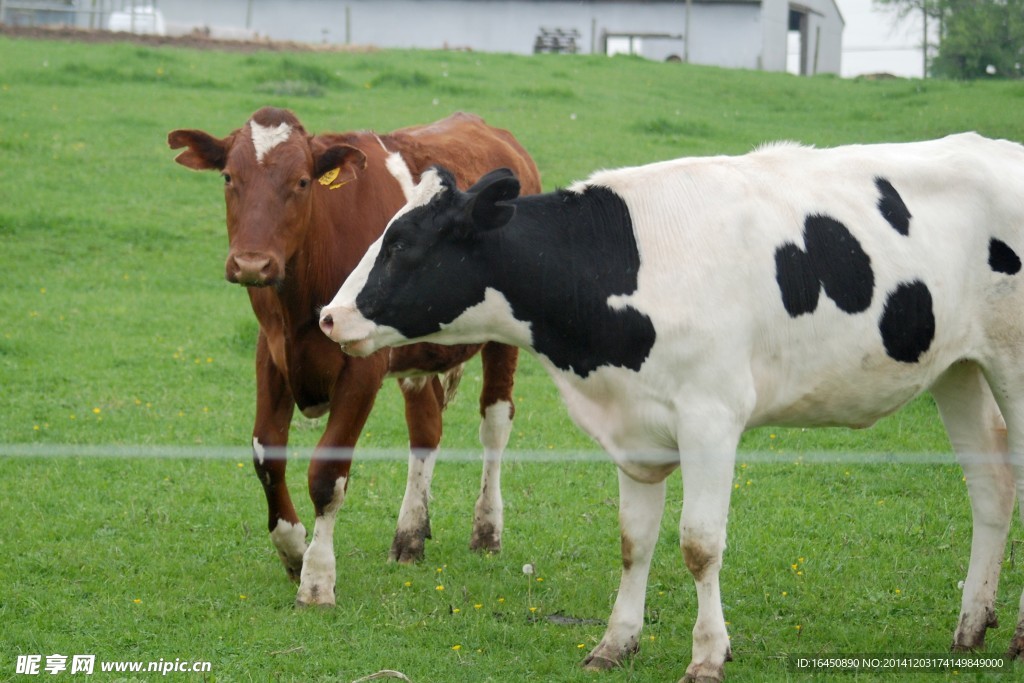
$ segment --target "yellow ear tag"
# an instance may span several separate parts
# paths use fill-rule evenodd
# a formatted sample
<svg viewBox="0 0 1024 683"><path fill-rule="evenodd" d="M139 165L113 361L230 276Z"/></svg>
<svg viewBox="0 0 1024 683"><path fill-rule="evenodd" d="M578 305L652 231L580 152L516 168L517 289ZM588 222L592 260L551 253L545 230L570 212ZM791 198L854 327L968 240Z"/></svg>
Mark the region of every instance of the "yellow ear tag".
<svg viewBox="0 0 1024 683"><path fill-rule="evenodd" d="M339 167L331 170L323 174L318 180L320 184L327 187L331 190L336 190L354 179L354 176L342 181L338 183L333 182L338 178L341 169Z"/></svg>
<svg viewBox="0 0 1024 683"><path fill-rule="evenodd" d="M330 186L337 178L340 172L340 168L335 168L321 175L318 181L321 185L326 186Z"/></svg>

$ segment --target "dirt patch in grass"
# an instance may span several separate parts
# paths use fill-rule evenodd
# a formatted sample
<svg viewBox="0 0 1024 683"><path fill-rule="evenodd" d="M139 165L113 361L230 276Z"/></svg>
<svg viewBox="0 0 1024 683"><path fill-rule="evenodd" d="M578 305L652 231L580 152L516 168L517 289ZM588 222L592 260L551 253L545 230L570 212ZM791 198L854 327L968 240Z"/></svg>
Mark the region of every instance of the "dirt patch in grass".
<svg viewBox="0 0 1024 683"><path fill-rule="evenodd" d="M14 37L53 40L65 40L86 43L101 43L124 42L150 46L168 46L241 52L245 53L266 51L271 52L337 52L360 53L377 51L376 46L362 45L316 44L291 41L276 41L268 39L247 40L219 39L209 37L200 31L178 36L165 36L147 35L63 26L19 26L0 23L0 35Z"/></svg>

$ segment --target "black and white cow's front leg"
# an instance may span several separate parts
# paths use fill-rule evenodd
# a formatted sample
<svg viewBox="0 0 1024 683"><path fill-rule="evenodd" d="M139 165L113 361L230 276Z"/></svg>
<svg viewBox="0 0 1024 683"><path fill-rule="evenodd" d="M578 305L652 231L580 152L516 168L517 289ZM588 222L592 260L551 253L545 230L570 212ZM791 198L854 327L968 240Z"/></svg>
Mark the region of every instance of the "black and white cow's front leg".
<svg viewBox="0 0 1024 683"><path fill-rule="evenodd" d="M726 542L726 529L735 458L734 451L711 450L684 452L681 462L683 481L683 505L680 524L680 543L684 561L695 582L698 606L697 617L694 627L691 660L683 680L701 683L724 680L724 663L731 660L731 651L722 608L719 578Z"/></svg>
<svg viewBox="0 0 1024 683"><path fill-rule="evenodd" d="M620 467L618 474L620 495L619 508L622 560L622 572L619 589L605 633L597 647L591 651L583 663L584 668L595 670L609 669L620 665L626 657L637 651L642 628L647 584L651 561L660 530L660 523L664 509L666 485L665 472L657 472L650 482L638 481Z"/></svg>

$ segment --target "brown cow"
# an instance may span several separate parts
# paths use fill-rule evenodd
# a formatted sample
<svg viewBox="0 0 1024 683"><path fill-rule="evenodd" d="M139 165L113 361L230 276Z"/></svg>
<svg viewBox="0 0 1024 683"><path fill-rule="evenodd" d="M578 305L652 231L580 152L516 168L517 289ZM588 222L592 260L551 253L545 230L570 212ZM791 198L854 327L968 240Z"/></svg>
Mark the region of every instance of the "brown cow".
<svg viewBox="0 0 1024 683"><path fill-rule="evenodd" d="M424 344L383 351L364 359L349 358L318 329L319 313L405 201L401 187L384 165L389 154L397 151L416 175L436 162L454 170L461 185L468 186L492 167L505 166L516 170L527 192L540 192L539 175L533 161L509 132L487 126L479 117L459 113L427 126L405 128L380 137L370 132L310 135L290 111L263 107L243 127L220 139L198 130L175 130L167 137L171 149L187 148L174 159L191 170L219 170L224 178L230 248L226 262L226 279L246 287L260 328L256 352L257 402L253 439L254 465L267 496L270 536L290 577L299 579L298 604L334 604L335 573L332 525L346 492L353 449L385 376L397 376L404 397L411 450L407 485L389 558L408 563L423 558L424 538L430 537L427 503L435 458L442 431L441 412L466 362L481 346L446 347ZM484 469L474 517L471 549L498 550L503 526L499 460L509 437L513 413L512 386L518 351L500 344L482 346L483 386L480 401ZM308 469L309 492L316 511L315 526L310 544L285 486L285 450L295 405L309 418L329 413L327 424Z"/></svg>

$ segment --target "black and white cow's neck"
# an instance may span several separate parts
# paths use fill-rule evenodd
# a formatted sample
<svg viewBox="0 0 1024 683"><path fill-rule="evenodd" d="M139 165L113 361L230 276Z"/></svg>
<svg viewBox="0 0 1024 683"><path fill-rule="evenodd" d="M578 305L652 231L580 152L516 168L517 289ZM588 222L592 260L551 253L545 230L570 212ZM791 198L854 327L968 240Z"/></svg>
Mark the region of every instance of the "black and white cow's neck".
<svg viewBox="0 0 1024 683"><path fill-rule="evenodd" d="M546 195L523 197L507 203L516 211L511 221L499 229L473 234L445 247L431 260L438 265L463 260L487 266L473 270L474 280L467 282L467 273L435 270L433 276L451 280L450 286L440 285L444 291L460 293L426 310L414 311L391 298L391 307L378 310L374 304L381 293L373 281L390 273L389 259L402 258L396 251L420 248L398 220L384 236L365 287L356 302L359 309L378 324L394 327L404 338L421 337L444 331L448 341L467 328L469 340L485 319L490 337L527 347L546 358L555 368L585 378L600 367L618 367L639 372L655 341L655 329L649 317L620 300L636 292L641 259L627 206L615 192L604 187L583 186ZM414 200L426 211L436 211L446 198L443 184L431 187L432 197Z"/></svg>
<svg viewBox="0 0 1024 683"><path fill-rule="evenodd" d="M503 229L481 235L490 264L494 287L508 302L514 318L529 325L531 335L530 346L559 369L583 377L605 365L638 371L648 356L656 338L651 318L627 304L617 303L617 299L636 293L641 260L627 204L614 192L604 187L586 186L576 191L563 190L550 195L522 198L513 203L517 212L511 223Z"/></svg>

